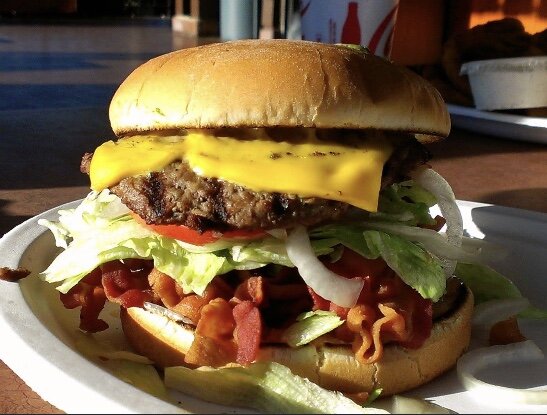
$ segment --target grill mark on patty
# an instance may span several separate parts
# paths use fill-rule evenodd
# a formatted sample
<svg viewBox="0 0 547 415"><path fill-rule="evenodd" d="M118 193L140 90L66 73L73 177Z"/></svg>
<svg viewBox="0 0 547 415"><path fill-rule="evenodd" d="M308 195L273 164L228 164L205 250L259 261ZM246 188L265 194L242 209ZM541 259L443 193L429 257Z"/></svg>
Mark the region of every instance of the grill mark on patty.
<svg viewBox="0 0 547 415"><path fill-rule="evenodd" d="M228 212L225 204L225 200L222 194L222 187L219 182L215 180L213 184L214 189L214 193L212 198L213 202L213 213L214 221L218 223L224 223L228 222Z"/></svg>
<svg viewBox="0 0 547 415"><path fill-rule="evenodd" d="M165 190L163 181L161 177L161 173L153 172L149 174L148 180L145 183L144 191L149 203L150 207L153 212L155 216L160 217L164 216L167 212L165 200L164 196Z"/></svg>
<svg viewBox="0 0 547 415"><path fill-rule="evenodd" d="M285 214L288 209L289 205L289 203L288 199L281 194L277 193L273 193L272 204L272 212L275 216L280 217L281 217Z"/></svg>

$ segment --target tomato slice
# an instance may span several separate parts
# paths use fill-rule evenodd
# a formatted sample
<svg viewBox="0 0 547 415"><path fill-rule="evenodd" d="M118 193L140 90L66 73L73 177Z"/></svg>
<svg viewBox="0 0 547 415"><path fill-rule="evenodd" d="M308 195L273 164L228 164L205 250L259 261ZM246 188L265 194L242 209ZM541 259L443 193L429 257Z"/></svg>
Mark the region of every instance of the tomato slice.
<svg viewBox="0 0 547 415"><path fill-rule="evenodd" d="M223 232L211 231L200 232L183 225L155 225L147 224L141 217L134 213L133 216L137 222L146 227L163 236L183 241L195 245L203 245L214 242L222 238L225 239L256 239L264 236L266 232L262 230L235 230Z"/></svg>

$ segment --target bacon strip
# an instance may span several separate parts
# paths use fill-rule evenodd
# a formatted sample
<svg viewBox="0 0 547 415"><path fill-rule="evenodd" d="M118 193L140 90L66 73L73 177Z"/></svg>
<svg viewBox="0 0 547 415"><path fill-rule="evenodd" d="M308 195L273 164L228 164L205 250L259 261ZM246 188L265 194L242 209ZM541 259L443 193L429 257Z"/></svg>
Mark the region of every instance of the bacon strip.
<svg viewBox="0 0 547 415"><path fill-rule="evenodd" d="M489 345L504 345L519 342L525 341L526 337L522 333L519 327L517 318L514 316L505 320L497 322L491 327L489 335Z"/></svg>
<svg viewBox="0 0 547 415"><path fill-rule="evenodd" d="M234 333L234 337L237 344L237 363L243 365L247 365L253 362L257 358L260 346L262 327L260 312L254 303L250 301L242 301L233 308L233 315L236 326Z"/></svg>
<svg viewBox="0 0 547 415"><path fill-rule="evenodd" d="M378 361L382 357L384 345L391 342L397 342L404 347L413 348L419 348L430 335L432 324L432 302L424 299L414 290L403 282L382 260L367 260L368 273L363 276L364 286L359 298L357 305L349 309L340 307L320 297L310 287L309 290L314 303L314 310L322 310L333 311L342 318L346 319L346 324L340 327L334 332L335 336L341 340L351 342L357 359L364 363L370 363ZM340 274L348 276L349 271L335 264L326 265Z"/></svg>
<svg viewBox="0 0 547 415"><path fill-rule="evenodd" d="M195 331L195 338L185 357L185 362L199 366L207 366L218 367L234 361L236 357L236 345L233 339L233 332L236 326L232 313L232 309L229 303L225 300L217 297L201 308L201 317Z"/></svg>
<svg viewBox="0 0 547 415"><path fill-rule="evenodd" d="M11 282L15 282L26 277L31 274L30 270L23 268L19 268L15 269L6 267L0 267L0 280Z"/></svg>
<svg viewBox="0 0 547 415"><path fill-rule="evenodd" d="M97 268L85 277L75 286L65 294L60 293L60 298L64 306L69 309L80 307L80 329L87 332L99 332L108 328L108 324L103 320L98 318L107 300L117 303L125 307L138 306L142 307L145 301L151 301L155 298L146 281L146 277L151 267L151 262L142 260L127 260L123 261L112 261Z"/></svg>
<svg viewBox="0 0 547 415"><path fill-rule="evenodd" d="M201 295L186 293L172 278L152 268L151 261L115 261L105 264L90 274L61 298L67 308L81 307L80 328L93 332L103 330L108 326L98 317L107 299L125 307L142 306L145 301L156 302L190 319L196 326L194 341L186 356L186 364L218 367L234 361L246 365L256 360L261 342L279 340L284 329L301 313L310 309L332 311L347 321L332 333L341 340L352 344L358 360L365 362L374 362L381 359L385 343L396 342L405 347L418 348L430 334L432 323L432 304L408 286L381 260L367 260L348 250L344 250L344 261L326 265L338 274L352 278L357 276L363 279L364 286L356 306L349 308L341 307L319 296L305 284L295 271L287 268L273 275L261 275L256 271L242 271L215 278Z"/></svg>
<svg viewBox="0 0 547 415"><path fill-rule="evenodd" d="M202 308L215 298L229 299L232 295L233 289L226 284L221 278L214 279L207 287L201 296L193 293L189 294L185 294L181 286L176 283L171 277L153 268L148 277L148 281L150 286L161 303L170 309L188 318L197 325L201 317L201 312Z"/></svg>
<svg viewBox="0 0 547 415"><path fill-rule="evenodd" d="M264 287L264 281L263 277L259 276L254 276L249 278L244 281L237 287L233 296L233 301L238 303L242 301L248 301L252 303L257 306L261 305L265 298Z"/></svg>
<svg viewBox="0 0 547 415"><path fill-rule="evenodd" d="M123 308L136 307L143 307L144 303L153 301L153 294L149 287L147 277L150 268L143 268L131 269L131 263L123 263L119 261L113 261L105 264L101 265L100 269L102 273L102 285L107 299L112 302L119 303Z"/></svg>
<svg viewBox="0 0 547 415"><path fill-rule="evenodd" d="M60 298L64 306L69 309L81 307L80 314L80 321L79 328L84 331L92 333L102 331L108 328L108 324L103 320L98 317L103 308L106 301L106 297L103 289L101 285L101 273L99 269L96 269L65 294L60 293Z"/></svg>

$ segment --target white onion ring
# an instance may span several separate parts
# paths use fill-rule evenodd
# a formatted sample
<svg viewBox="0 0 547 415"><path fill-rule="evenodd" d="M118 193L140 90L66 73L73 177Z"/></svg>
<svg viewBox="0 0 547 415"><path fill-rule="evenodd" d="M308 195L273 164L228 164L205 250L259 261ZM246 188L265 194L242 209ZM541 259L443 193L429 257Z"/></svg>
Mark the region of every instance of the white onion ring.
<svg viewBox="0 0 547 415"><path fill-rule="evenodd" d="M385 222L374 222L370 221L365 224L367 228L375 230L382 231L395 235L401 236L413 242L418 242L429 252L441 258L449 258L455 260L471 262L475 262L478 254L482 247L477 244L469 244L464 248L458 247L448 242L445 236L431 229L416 227ZM484 242L482 245L486 245Z"/></svg>
<svg viewBox="0 0 547 415"><path fill-rule="evenodd" d="M489 327L500 321L503 321L518 314L529 306L530 304L528 300L524 298L513 298L511 299L499 299L487 301L479 304L474 307L473 321L473 325L478 326L487 326Z"/></svg>
<svg viewBox="0 0 547 415"><path fill-rule="evenodd" d="M490 333L493 326L497 323L508 319L516 315L520 312L527 308L530 304L528 300L524 298L514 298L512 299L499 299L491 300L475 305L473 314L472 325L472 335L473 343L477 346L483 346L489 344Z"/></svg>
<svg viewBox="0 0 547 415"><path fill-rule="evenodd" d="M360 278L349 279L341 276L327 269L316 257L311 245L306 229L302 226L298 226L289 233L286 243L287 254L292 263L296 266L302 278L308 286L312 288L319 296L334 303L339 306L348 308L355 305L365 281Z"/></svg>
<svg viewBox="0 0 547 415"><path fill-rule="evenodd" d="M464 387L474 394L487 401L535 404L547 404L547 390L534 390L513 388L490 384L476 378L475 374L482 369L502 362L513 361L536 361L544 359L544 355L541 349L531 340L505 345L500 345L475 349L465 354L458 360L457 367L458 376Z"/></svg>
<svg viewBox="0 0 547 415"><path fill-rule="evenodd" d="M445 179L431 168L423 168L412 173L412 177L416 182L435 196L442 215L446 221L447 230L446 231L447 241L451 244L457 247L461 247L463 235L463 220L452 189ZM457 262L453 260L441 259L444 271L447 277L451 276L454 272Z"/></svg>

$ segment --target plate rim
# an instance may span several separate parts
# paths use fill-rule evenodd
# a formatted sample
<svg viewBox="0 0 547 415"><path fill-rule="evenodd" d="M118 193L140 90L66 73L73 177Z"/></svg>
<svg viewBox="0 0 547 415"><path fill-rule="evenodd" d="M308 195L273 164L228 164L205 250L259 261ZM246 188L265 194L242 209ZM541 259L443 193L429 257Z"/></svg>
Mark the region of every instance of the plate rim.
<svg viewBox="0 0 547 415"><path fill-rule="evenodd" d="M547 118L526 116L514 114L498 113L490 111L479 110L475 108L454 104L446 103L450 113L453 113L457 115L463 115L476 118L514 124L516 124L527 127L547 128Z"/></svg>
<svg viewBox="0 0 547 415"><path fill-rule="evenodd" d="M547 144L547 118L523 116L514 114L495 113L488 111L482 111L475 108L462 106L455 104L447 103L446 105L454 127L505 138L529 142Z"/></svg>

